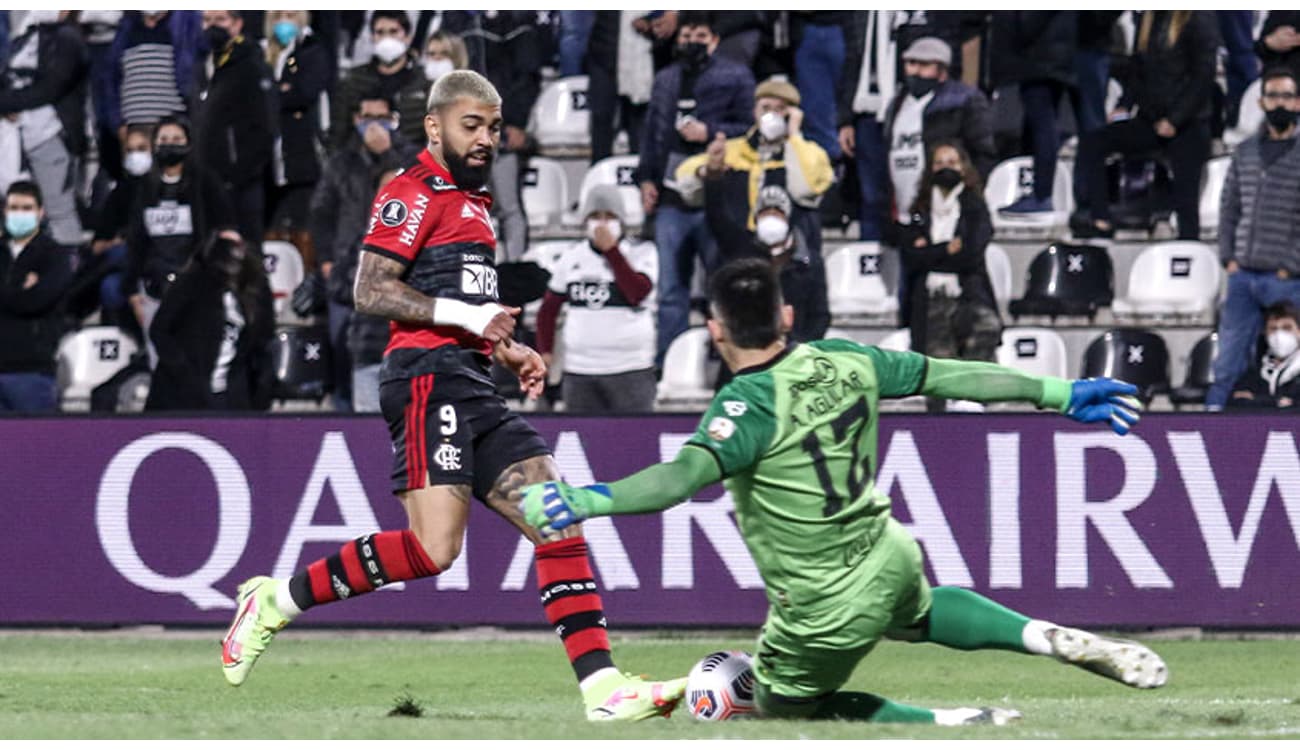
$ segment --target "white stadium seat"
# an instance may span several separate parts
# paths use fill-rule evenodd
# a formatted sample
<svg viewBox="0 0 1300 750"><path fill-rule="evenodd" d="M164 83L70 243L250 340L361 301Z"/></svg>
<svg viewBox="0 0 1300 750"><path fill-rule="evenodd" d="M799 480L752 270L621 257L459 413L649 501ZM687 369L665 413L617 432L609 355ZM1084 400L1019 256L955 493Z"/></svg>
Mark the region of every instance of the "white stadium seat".
<svg viewBox="0 0 1300 750"><path fill-rule="evenodd" d="M700 410L713 399L715 378L710 374L712 369L709 362L710 337L706 327L695 327L682 332L672 341L665 355L662 378L658 385L656 402L659 408Z"/></svg>
<svg viewBox="0 0 1300 750"><path fill-rule="evenodd" d="M1017 369L1036 376L1068 378L1067 352L1064 340L1056 331L1045 328L1023 327L1008 327L1003 330L1001 342L996 354L998 364Z"/></svg>
<svg viewBox="0 0 1300 750"><path fill-rule="evenodd" d="M273 302L277 323L284 325L302 325L307 322L294 312L290 303L294 291L305 278L304 266L301 255L296 247L289 242L268 240L263 242L263 262L273 296Z"/></svg>
<svg viewBox="0 0 1300 750"><path fill-rule="evenodd" d="M842 245L830 251L826 258L826 269L829 306L833 322L838 325L853 322L859 323L869 319L893 318L898 309L897 297L886 288L882 272L882 249L877 242L856 242Z"/></svg>
<svg viewBox="0 0 1300 750"><path fill-rule="evenodd" d="M1222 275L1217 253L1204 243L1185 241L1155 243L1142 250L1130 267L1127 293L1124 298L1114 300L1112 310L1117 320L1123 318L1203 317L1212 315L1218 298Z"/></svg>
<svg viewBox="0 0 1300 750"><path fill-rule="evenodd" d="M65 411L88 411L91 391L109 379L128 364L138 348L134 340L115 326L92 326L67 334L61 339L57 352L57 381L60 393L61 408Z"/></svg>
<svg viewBox="0 0 1300 750"><path fill-rule="evenodd" d="M1224 144L1231 148L1235 148L1240 143L1258 132L1264 122L1265 116L1259 101L1261 96L1262 86L1261 79L1257 78L1244 90L1240 103L1238 122L1234 127L1225 129L1222 137Z"/></svg>
<svg viewBox="0 0 1300 750"><path fill-rule="evenodd" d="M910 329L906 328L902 328L894 331L885 336L877 345L878 348L891 351L905 352L911 350L911 344Z"/></svg>
<svg viewBox="0 0 1300 750"><path fill-rule="evenodd" d="M1033 158L1028 155L1008 159L998 164L990 175L983 194L992 218L995 234L1001 238L1041 239L1048 238L1067 225L1069 214L1074 209L1072 183L1072 162L1057 159L1052 194L1053 211L1034 214L1003 214L999 210L1032 193L1034 180Z"/></svg>
<svg viewBox="0 0 1300 750"><path fill-rule="evenodd" d="M554 159L543 157L532 157L523 176L522 197L530 229L544 231L558 229L568 205L568 184L564 168Z"/></svg>
<svg viewBox="0 0 1300 750"><path fill-rule="evenodd" d="M623 222L626 227L640 227L644 222L644 211L639 187L636 181L636 170L639 160L638 155L624 155L605 158L590 167L584 175L581 185L577 211L581 212L582 208L591 189L598 185L613 185L617 187L622 198L624 215ZM580 223L583 217L575 215L571 223Z"/></svg>
<svg viewBox="0 0 1300 750"><path fill-rule="evenodd" d="M1004 304L1010 300L1012 292L1013 277L1010 259L1008 253L999 245L991 242L985 249L985 264L993 288L995 299L999 304Z"/></svg>
<svg viewBox="0 0 1300 750"><path fill-rule="evenodd" d="M1223 156L1208 160L1205 165L1199 203L1200 230L1201 240L1217 240L1220 218L1220 203L1224 183L1226 179L1231 160L1231 156ZM1174 222L1176 226L1176 216Z"/></svg>
<svg viewBox="0 0 1300 750"><path fill-rule="evenodd" d="M572 76L559 79L543 84L530 116L528 130L536 139L541 153L549 155L567 155L584 154L590 152L589 111L587 99L588 78L584 76Z"/></svg>

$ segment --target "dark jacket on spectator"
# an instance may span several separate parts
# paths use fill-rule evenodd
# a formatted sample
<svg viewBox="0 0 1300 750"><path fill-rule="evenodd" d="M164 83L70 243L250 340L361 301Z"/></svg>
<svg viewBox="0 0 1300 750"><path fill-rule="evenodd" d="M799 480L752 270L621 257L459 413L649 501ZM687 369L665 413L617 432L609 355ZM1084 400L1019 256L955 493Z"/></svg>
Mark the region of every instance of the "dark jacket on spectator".
<svg viewBox="0 0 1300 750"><path fill-rule="evenodd" d="M1078 25L1077 45L1080 50L1104 51L1109 50L1116 22L1124 12L1123 10L1083 10L1077 11Z"/></svg>
<svg viewBox="0 0 1300 750"><path fill-rule="evenodd" d="M384 171L399 169L414 158L415 152L396 132L392 134L393 147L378 157L364 147L354 129L352 135L347 147L330 157L313 192L308 220L308 226L318 262L340 263L346 258L352 246L367 226L379 178Z"/></svg>
<svg viewBox="0 0 1300 750"><path fill-rule="evenodd" d="M354 310L347 323L346 343L353 369L381 363L389 340L390 329L389 320L383 317L361 313ZM347 252L336 260L329 283L329 295L333 302L355 308L355 301L352 294L360 257L360 247L365 234L363 225L362 230L355 234L347 245Z"/></svg>
<svg viewBox="0 0 1300 750"><path fill-rule="evenodd" d="M990 56L992 82L995 87L1008 83L1043 81L1053 81L1068 85L1075 84L1075 57L1078 39L1078 11L994 11L992 15L990 44L996 52Z"/></svg>
<svg viewBox="0 0 1300 750"><path fill-rule="evenodd" d="M1227 408L1256 408L1300 410L1300 355L1293 354L1287 360L1277 361L1267 350L1256 367L1250 367L1234 385L1232 391L1248 391L1252 395L1248 398L1233 396L1227 404ZM1284 407L1278 403L1281 398L1290 399L1290 405Z"/></svg>
<svg viewBox="0 0 1300 750"><path fill-rule="evenodd" d="M63 142L73 156L83 155L87 145L85 126L86 97L88 86L89 52L83 41L79 28L69 22L35 25L28 33L39 34L38 43L39 68L34 77L25 87L15 89L13 77L16 72L8 69L2 79L4 88L0 88L0 116L10 115L48 105L53 105L61 124ZM10 51L18 47L11 41Z"/></svg>
<svg viewBox="0 0 1300 750"><path fill-rule="evenodd" d="M496 87L502 98L502 115L504 124L523 129L527 127L529 116L540 91L540 69L544 63L539 35L534 25L535 10L498 11L490 18L484 13L475 13L470 27L461 33L468 55L468 67L486 77Z"/></svg>
<svg viewBox="0 0 1300 750"><path fill-rule="evenodd" d="M1195 121L1209 118L1212 110L1218 49L1220 42L1216 18L1211 11L1193 11L1174 46L1168 46L1168 32L1172 11L1146 11L1156 14L1149 37L1149 49L1144 53L1135 49L1124 85L1124 93L1120 103L1121 108L1138 107L1141 117L1153 123L1166 117L1180 131Z"/></svg>
<svg viewBox="0 0 1300 750"><path fill-rule="evenodd" d="M215 69L210 80L200 79L197 96L192 108L195 135L191 140L200 164L227 186L238 188L263 180L271 157L275 133L275 100L270 71L263 59L259 47L245 39L238 39L226 55L218 54Z"/></svg>
<svg viewBox="0 0 1300 750"><path fill-rule="evenodd" d="M182 180L174 185L163 183L157 169L143 178L136 192L127 232L128 259L122 286L125 295L136 294L139 282L143 281L148 292L156 299L161 299L162 293L193 255L201 240L216 228L237 226L236 215L229 201L228 192L211 176L191 163L187 163ZM192 232L185 233L163 226L151 218L150 212L162 209L177 210L188 206Z"/></svg>
<svg viewBox="0 0 1300 750"><path fill-rule="evenodd" d="M715 54L700 71L695 83L693 116L708 127L708 136L704 142L692 145L691 152L682 154L677 148L678 134L676 128L684 68L683 64L675 62L656 74L643 133L638 171L638 181L651 181L660 186L681 160L670 163L670 155L677 151L682 157L703 151L719 131L729 138L743 134L753 125L754 94L755 84L752 72L745 66Z"/></svg>
<svg viewBox="0 0 1300 750"><path fill-rule="evenodd" d="M423 145L427 140L423 125L430 85L413 53L408 52L406 66L390 76L383 76L379 71L377 61L373 59L365 65L349 69L339 81L331 101L330 141L335 149L345 148L355 130L352 125L352 118L361 100L369 98L382 98L385 90L392 89L396 93L389 98L391 110L399 115L398 130L408 142Z"/></svg>
<svg viewBox="0 0 1300 750"><path fill-rule="evenodd" d="M926 107L923 115L922 136L927 153L936 141L949 139L959 142L968 152L982 179L986 178L996 162L989 102L982 92L950 77L935 90L933 98ZM884 143L888 146L893 140L893 125L900 104L907 91L901 88L890 105L884 128ZM901 212L907 207L900 207Z"/></svg>
<svg viewBox="0 0 1300 750"><path fill-rule="evenodd" d="M1260 61L1262 70L1277 66L1287 67L1300 76L1300 46L1283 53L1276 52L1270 49L1263 39L1281 26L1291 26L1300 31L1300 10L1273 10L1268 13L1254 46L1255 51Z"/></svg>
<svg viewBox="0 0 1300 750"><path fill-rule="evenodd" d="M1294 276L1300 276L1300 182L1300 141L1293 135L1289 140L1290 148L1272 164L1265 168L1261 147L1267 133L1261 132L1239 144L1231 159L1222 190L1219 235L1219 253L1222 264L1234 259L1243 268L1265 271L1287 270Z"/></svg>
<svg viewBox="0 0 1300 750"><path fill-rule="evenodd" d="M197 11L173 10L168 12L165 23L171 38L176 89L183 101L188 101L194 96L197 79L195 64L200 56L198 48L202 19L201 13ZM123 124L121 116L121 89L123 82L123 59L132 30L143 23L139 11L128 11L123 14L110 53L108 64L111 70L112 84L107 90L109 100L105 107L110 116L109 126L115 130Z"/></svg>
<svg viewBox="0 0 1300 750"><path fill-rule="evenodd" d="M56 370L56 352L63 329L60 303L72 280L71 254L56 243L48 231L39 231L15 259L10 251L11 239L5 236L0 244L0 373L34 373L53 375ZM37 282L29 288L24 288L29 272L37 275Z"/></svg>
<svg viewBox="0 0 1300 750"><path fill-rule="evenodd" d="M216 408L210 382L225 333L226 318L223 298L226 288L220 275L195 261L181 273L160 305L149 332L159 356L146 405L146 410L198 410ZM274 331L274 313L269 285L263 277L259 282L256 311L241 310L246 320L236 346L236 354L228 372L225 410L266 410L270 405L274 373L270 345Z"/></svg>
<svg viewBox="0 0 1300 750"><path fill-rule="evenodd" d="M291 185L313 183L321 176L320 152L322 145L320 110L321 93L327 89L331 75L329 58L332 52L316 34L309 34L296 42L296 46L286 59L275 85L279 107L278 122L285 180Z"/></svg>

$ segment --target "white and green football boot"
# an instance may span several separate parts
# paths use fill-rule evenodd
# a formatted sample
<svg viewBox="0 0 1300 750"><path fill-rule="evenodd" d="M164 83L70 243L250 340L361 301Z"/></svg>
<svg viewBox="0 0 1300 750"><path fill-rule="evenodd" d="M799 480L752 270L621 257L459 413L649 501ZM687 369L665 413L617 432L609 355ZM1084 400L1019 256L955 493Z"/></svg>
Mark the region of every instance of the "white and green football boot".
<svg viewBox="0 0 1300 750"><path fill-rule="evenodd" d="M256 661L263 652L276 633L287 625L289 621L277 610L275 602L277 581L271 577L260 576L249 579L239 586L235 614L233 621L221 642L223 674L228 683L236 687L243 684Z"/></svg>
<svg viewBox="0 0 1300 750"><path fill-rule="evenodd" d="M658 716L669 716L684 696L687 682L686 678L654 682L609 669L607 674L598 677L596 681L582 690L588 721L637 721Z"/></svg>
<svg viewBox="0 0 1300 750"><path fill-rule="evenodd" d="M1159 688L1167 682L1168 670L1162 659L1151 649L1137 642L1104 637L1086 631L1058 626L1047 629L1046 634L1054 655L1057 659L1136 688Z"/></svg>

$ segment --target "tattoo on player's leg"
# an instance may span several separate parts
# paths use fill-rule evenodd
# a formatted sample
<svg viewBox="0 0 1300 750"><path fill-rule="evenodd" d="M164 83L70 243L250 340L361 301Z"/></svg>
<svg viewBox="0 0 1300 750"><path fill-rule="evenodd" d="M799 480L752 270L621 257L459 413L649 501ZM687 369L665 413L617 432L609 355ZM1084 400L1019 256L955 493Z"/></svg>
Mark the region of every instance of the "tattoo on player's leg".
<svg viewBox="0 0 1300 750"><path fill-rule="evenodd" d="M514 525L536 545L544 542L539 532L524 520L519 505L523 497L523 489L531 484L559 479L559 473L553 458L549 455L530 458L513 464L503 471L491 490L487 499L489 507ZM561 538L581 536L581 530L579 524L566 529L560 534Z"/></svg>

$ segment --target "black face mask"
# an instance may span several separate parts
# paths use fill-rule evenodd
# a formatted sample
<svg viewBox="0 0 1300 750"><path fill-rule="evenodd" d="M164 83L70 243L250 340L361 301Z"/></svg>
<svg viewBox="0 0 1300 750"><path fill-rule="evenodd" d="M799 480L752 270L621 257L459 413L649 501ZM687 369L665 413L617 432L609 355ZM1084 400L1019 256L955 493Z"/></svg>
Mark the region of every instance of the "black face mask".
<svg viewBox="0 0 1300 750"><path fill-rule="evenodd" d="M204 30L204 36L210 51L219 51L224 50L227 45L231 40L231 36L228 30L219 26L211 26Z"/></svg>
<svg viewBox="0 0 1300 750"><path fill-rule="evenodd" d="M190 151L189 145L174 144L161 144L156 147L154 157L158 164L164 167L170 167L179 164L185 160Z"/></svg>
<svg viewBox="0 0 1300 750"><path fill-rule="evenodd" d="M701 66L708 60L709 56L708 48L707 44L696 42L691 42L678 45L676 49L676 58L688 67L696 68Z"/></svg>
<svg viewBox="0 0 1300 750"><path fill-rule="evenodd" d="M921 98L935 90L939 86L940 82L937 78L925 78L913 75L905 77L905 84L908 91L911 95L917 98Z"/></svg>
<svg viewBox="0 0 1300 750"><path fill-rule="evenodd" d="M457 154L450 148L444 145L443 154L447 164L449 173L457 187L464 190L477 190L483 187L490 179L492 164L495 154L491 152L487 153L483 166L472 166L467 163L468 154L464 155Z"/></svg>
<svg viewBox="0 0 1300 750"><path fill-rule="evenodd" d="M1266 119L1270 127L1277 131L1285 131L1297 121L1297 113L1290 110L1284 107L1280 107L1271 109L1265 111Z"/></svg>
<svg viewBox="0 0 1300 750"><path fill-rule="evenodd" d="M949 191L956 187L962 180L962 174L954 168L943 168L934 173L932 179L934 184L938 186L945 191Z"/></svg>

